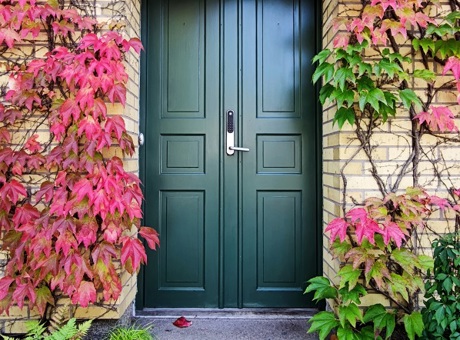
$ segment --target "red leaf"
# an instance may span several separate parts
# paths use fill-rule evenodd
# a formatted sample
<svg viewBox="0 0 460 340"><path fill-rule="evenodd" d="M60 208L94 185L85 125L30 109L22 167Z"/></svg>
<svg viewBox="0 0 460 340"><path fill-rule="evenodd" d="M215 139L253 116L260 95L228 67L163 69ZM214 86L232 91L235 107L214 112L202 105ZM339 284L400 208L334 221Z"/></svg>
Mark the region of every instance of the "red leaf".
<svg viewBox="0 0 460 340"><path fill-rule="evenodd" d="M0 279L0 300L2 300L8 295L10 286L14 280L14 279L6 277L4 277Z"/></svg>
<svg viewBox="0 0 460 340"><path fill-rule="evenodd" d="M359 222L355 224L356 230L356 234L357 242L360 246L362 243L363 238L366 237L373 246L375 243L374 237L375 233L379 233L381 234L382 232L378 225L374 220L370 219L366 219L366 220Z"/></svg>
<svg viewBox="0 0 460 340"><path fill-rule="evenodd" d="M338 235L340 237L340 241L343 242L347 236L347 232L348 224L344 219L340 218L336 218L328 224L327 228L325 230L326 232L330 231L331 233L330 238L332 242L333 241L334 241Z"/></svg>
<svg viewBox="0 0 460 340"><path fill-rule="evenodd" d="M394 241L399 249L403 243L401 242L405 240L405 236L400 227L395 223L390 221L390 222L384 224L383 236L385 245L389 244L391 240L395 240Z"/></svg>
<svg viewBox="0 0 460 340"><path fill-rule="evenodd" d="M95 302L96 300L96 290L93 283L92 282L82 281L79 286L77 290L72 296L72 303L81 305L83 307L87 307L90 302Z"/></svg>
<svg viewBox="0 0 460 340"><path fill-rule="evenodd" d="M123 244L121 255L121 260L122 264L127 264L127 268L130 273L135 272L139 267L141 263L147 263L147 258L144 247L138 238L134 239L126 237Z"/></svg>
<svg viewBox="0 0 460 340"><path fill-rule="evenodd" d="M359 220L362 222L366 221L368 217L368 215L367 211L363 208L356 208L351 210L345 215L350 218L352 223L354 223Z"/></svg>
<svg viewBox="0 0 460 340"><path fill-rule="evenodd" d="M30 151L32 153L39 152L42 150L42 146L41 145L37 140L38 136L39 138L38 134L34 134L28 139L24 146L25 149Z"/></svg>
<svg viewBox="0 0 460 340"><path fill-rule="evenodd" d="M18 283L16 287L13 294L13 298L21 309L24 305L24 301L27 297L28 298L30 302L34 303L36 299L36 296L34 288L32 284L30 283Z"/></svg>
<svg viewBox="0 0 460 340"><path fill-rule="evenodd" d="M430 203L437 206L442 210L447 209L445 208L450 208L451 206L447 199L441 198L437 196L434 195L430 197Z"/></svg>
<svg viewBox="0 0 460 340"><path fill-rule="evenodd" d="M36 201L39 202L43 197L44 195L44 202L49 203L53 197L54 193L54 183L47 181L46 181L41 184L40 190L36 193Z"/></svg>
<svg viewBox="0 0 460 340"><path fill-rule="evenodd" d="M458 81L460 78L460 60L454 56L451 56L446 63L442 74L444 75L448 72L447 71L451 70L453 74L455 79Z"/></svg>
<svg viewBox="0 0 460 340"><path fill-rule="evenodd" d="M185 317L182 316L177 319L177 320L173 322L173 325L179 328L186 328L192 325L192 322L187 320Z"/></svg>
<svg viewBox="0 0 460 340"><path fill-rule="evenodd" d="M161 245L160 244L160 243L157 231L152 228L146 227L141 227L139 230L139 234L146 240L148 245L150 249L155 250L157 246Z"/></svg>

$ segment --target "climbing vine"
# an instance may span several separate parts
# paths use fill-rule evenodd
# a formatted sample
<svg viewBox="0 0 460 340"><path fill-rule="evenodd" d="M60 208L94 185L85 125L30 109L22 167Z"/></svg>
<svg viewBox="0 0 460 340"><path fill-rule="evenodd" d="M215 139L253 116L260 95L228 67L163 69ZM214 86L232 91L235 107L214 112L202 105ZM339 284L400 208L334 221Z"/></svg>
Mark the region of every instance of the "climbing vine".
<svg viewBox="0 0 460 340"><path fill-rule="evenodd" d="M91 16L96 12L89 2L52 0L46 1L24 0L0 0L0 70L7 81L0 106L0 231L2 235L1 248L5 258L0 285L0 312L7 311L14 305L34 307L41 315L47 315L62 295L70 297L73 304L84 306L101 301L116 301L120 295L122 287L121 277L122 269L134 274L147 259L143 243L136 236L141 235L153 250L160 243L155 229L140 226L142 194L138 177L124 169L122 157L134 155L135 147L122 116L109 113L126 104L128 74L124 63L127 53L140 53L142 45L138 38L125 38L120 31L107 29L119 26L99 23Z"/></svg>
<svg viewBox="0 0 460 340"><path fill-rule="evenodd" d="M324 277L312 278L306 292L315 292L315 299L333 299L336 312L321 312L312 319L311 331L319 331L321 340L334 328L340 339L413 338L421 335L424 327L422 317L418 309L426 271L434 265L432 259L419 253L422 236L430 233L439 236L446 230L458 231L459 211L457 185L454 174L460 170L444 158L443 151L460 145L456 116L460 102L460 4L456 1L449 2L412 0L363 0L354 12L342 4L345 11L332 22L334 31L339 32L334 39L332 48L323 50L313 59L317 64L313 77L314 82L323 81L319 100L324 105L332 103L336 105L333 123L340 129L349 129L358 148L341 168L342 186L342 217L332 220L325 229L330 235L331 254L341 262L337 286ZM368 172L376 183L380 197L372 197L360 202L348 195L346 169L358 154L364 155ZM379 146L377 134L382 134L405 145L406 151L391 161L396 165L393 172L386 174L376 156ZM372 304L364 310L359 308L362 299L370 291L384 297L388 305ZM430 221L435 214L446 217L444 228L431 228ZM437 192L431 193L424 186L432 186L435 182ZM402 187L409 177L412 183L410 187ZM392 129L402 122L408 127ZM356 206L350 209L349 199ZM353 18L346 13L355 13Z"/></svg>

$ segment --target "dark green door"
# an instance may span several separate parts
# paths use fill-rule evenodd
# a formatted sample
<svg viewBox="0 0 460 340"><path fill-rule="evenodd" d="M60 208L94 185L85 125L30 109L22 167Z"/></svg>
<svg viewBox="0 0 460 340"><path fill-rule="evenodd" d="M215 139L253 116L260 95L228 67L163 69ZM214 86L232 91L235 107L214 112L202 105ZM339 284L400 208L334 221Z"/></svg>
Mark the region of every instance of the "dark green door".
<svg viewBox="0 0 460 340"><path fill-rule="evenodd" d="M141 150L142 171L145 187L145 224L155 227L160 232L161 246L158 252L149 254L149 262L142 279L143 307L296 307L312 305L302 293L307 280L318 272L317 219L317 157L314 91L310 81L315 38L314 2L310 0L165 0L144 2L144 40L148 50L143 67L145 105L142 129L145 135L145 144ZM234 146L250 149L228 154L229 111L234 112L233 125Z"/></svg>

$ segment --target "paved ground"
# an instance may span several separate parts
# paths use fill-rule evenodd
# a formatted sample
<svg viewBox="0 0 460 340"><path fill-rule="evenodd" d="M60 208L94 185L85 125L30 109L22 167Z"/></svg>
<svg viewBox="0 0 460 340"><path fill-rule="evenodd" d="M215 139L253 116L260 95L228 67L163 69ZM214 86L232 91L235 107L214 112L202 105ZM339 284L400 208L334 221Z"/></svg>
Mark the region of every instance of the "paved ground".
<svg viewBox="0 0 460 340"><path fill-rule="evenodd" d="M243 310L218 310L214 311L190 310L155 310L155 312L146 312L141 316L136 317L137 324L153 324L153 333L158 340L217 340L221 339L230 340L277 340L318 339L316 335L307 334L307 320L312 316L313 310ZM193 322L189 328L177 328L172 324L179 316L185 316L188 320Z"/></svg>

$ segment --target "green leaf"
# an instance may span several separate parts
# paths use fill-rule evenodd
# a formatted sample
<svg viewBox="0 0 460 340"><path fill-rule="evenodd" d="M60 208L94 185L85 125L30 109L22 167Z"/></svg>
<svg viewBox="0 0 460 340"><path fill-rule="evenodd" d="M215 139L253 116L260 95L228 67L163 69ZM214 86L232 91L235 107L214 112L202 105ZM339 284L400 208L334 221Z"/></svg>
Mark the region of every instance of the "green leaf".
<svg viewBox="0 0 460 340"><path fill-rule="evenodd" d="M384 306L380 304L376 304L369 307L366 312L364 316L364 322L367 323L373 321L374 325L374 333L377 334L381 333L386 328L386 335L385 339L390 338L394 330L396 323L395 314L386 310Z"/></svg>
<svg viewBox="0 0 460 340"><path fill-rule="evenodd" d="M445 24L437 26L431 24L427 27L426 34L432 35L430 34L436 34L440 36L451 35L455 33L455 31L453 27L449 24ZM427 39L429 38L424 38Z"/></svg>
<svg viewBox="0 0 460 340"><path fill-rule="evenodd" d="M334 328L338 327L340 324L332 312L323 311L316 314L308 321L311 325L309 329L308 328L308 333L318 332L320 340L324 340Z"/></svg>
<svg viewBox="0 0 460 340"><path fill-rule="evenodd" d="M379 63L380 68L386 72L390 78L394 78L395 73L398 74L403 71L400 66L396 63L394 62L390 62L390 60L386 59L382 59Z"/></svg>
<svg viewBox="0 0 460 340"><path fill-rule="evenodd" d="M372 73L372 66L369 64L363 61L358 63L358 72L359 76L361 76L365 74L365 73L370 74Z"/></svg>
<svg viewBox="0 0 460 340"><path fill-rule="evenodd" d="M453 286L452 278L448 277L443 281L442 286L446 292L450 294L452 290Z"/></svg>
<svg viewBox="0 0 460 340"><path fill-rule="evenodd" d="M404 278L400 275L395 273L390 274L391 278L391 282L389 282L389 286L394 296L395 295L399 293L407 302L409 299L407 288L409 287L410 283Z"/></svg>
<svg viewBox="0 0 460 340"><path fill-rule="evenodd" d="M350 303L349 305L345 306L339 306L338 313L339 319L342 327L345 327L347 320L355 329L357 320L362 322L362 317L363 319L362 313L358 306L354 303Z"/></svg>
<svg viewBox="0 0 460 340"><path fill-rule="evenodd" d="M350 243L346 240L342 242L338 237L334 241L331 246L332 252L333 252L335 256L339 257L339 259L343 257L352 247Z"/></svg>
<svg viewBox="0 0 460 340"><path fill-rule="evenodd" d="M392 258L407 272L412 274L414 271L414 267L419 267L417 256L407 248L402 248L400 249L395 249L391 254Z"/></svg>
<svg viewBox="0 0 460 340"><path fill-rule="evenodd" d="M337 84L342 91L344 90L347 84L347 82L355 83L356 79L356 78L351 68L345 67L341 67L343 68L339 68L335 74L334 79L335 84Z"/></svg>
<svg viewBox="0 0 460 340"><path fill-rule="evenodd" d="M415 70L413 74L413 75L415 78L419 78L428 81L432 81L436 78L436 74L433 71L425 69L421 69L423 70Z"/></svg>
<svg viewBox="0 0 460 340"><path fill-rule="evenodd" d="M312 278L308 282L309 284L306 289L305 294L310 292L315 291L313 300L319 300L324 299L333 298L337 297L337 289L333 286L331 284L328 278L320 276Z"/></svg>
<svg viewBox="0 0 460 340"><path fill-rule="evenodd" d="M348 121L350 125L353 125L355 121L355 113L353 109L349 108L341 107L336 113L333 120L333 125L336 121L338 123L339 129L341 129L346 121Z"/></svg>
<svg viewBox="0 0 460 340"><path fill-rule="evenodd" d="M460 19L460 12L458 11L454 11L445 16L445 20L451 24L451 26L455 26L458 19Z"/></svg>
<svg viewBox="0 0 460 340"><path fill-rule="evenodd" d="M331 52L329 49L325 49L323 50L313 57L312 62L312 63L319 62L319 65L323 64L328 57L330 56Z"/></svg>
<svg viewBox="0 0 460 340"><path fill-rule="evenodd" d="M368 92L375 88L375 84L373 80L366 76L364 76L356 80L358 93L360 93L364 91L368 91Z"/></svg>
<svg viewBox="0 0 460 340"><path fill-rule="evenodd" d="M384 93L381 89L375 88L374 88L366 94L362 96L364 97L366 102L370 104L374 109L375 111L379 112L380 108L380 103L386 104L386 101ZM361 107L361 100L360 102L360 109Z"/></svg>
<svg viewBox="0 0 460 340"><path fill-rule="evenodd" d="M415 335L420 336L421 336L424 328L424 325L421 313L416 311L409 315L406 314L403 319L405 329L410 340L414 340L415 339Z"/></svg>
<svg viewBox="0 0 460 340"><path fill-rule="evenodd" d="M319 98L322 105L326 102L326 100L330 98L331 95L336 88L330 84L328 83L329 84L325 84L321 89L319 94Z"/></svg>
<svg viewBox="0 0 460 340"><path fill-rule="evenodd" d="M338 339L343 340L362 340L359 335L355 333L355 332L352 328L346 327L340 327L339 329L338 327L337 333Z"/></svg>
<svg viewBox="0 0 460 340"><path fill-rule="evenodd" d="M347 107L351 107L353 105L354 101L354 93L351 89L347 89L344 91L338 88L336 88L331 96L331 100L333 97L337 101L337 105L338 107L342 107L344 102L348 103L347 104Z"/></svg>
<svg viewBox="0 0 460 340"><path fill-rule="evenodd" d="M406 109L410 109L411 105L413 105L419 110L423 109L422 108L422 104L420 100L413 90L409 89L399 90L399 96L403 104Z"/></svg>
<svg viewBox="0 0 460 340"><path fill-rule="evenodd" d="M347 265L346 265L339 271L337 275L341 277L339 289L343 288L348 282L348 286L349 290L352 290L356 285L358 281L362 271L359 269L353 269L353 265L349 264Z"/></svg>
<svg viewBox="0 0 460 340"><path fill-rule="evenodd" d="M327 83L330 81L334 74L335 68L334 70L334 65L326 62L324 62L324 63L318 66L313 74L312 79L313 83L316 83L323 75L324 77L324 82Z"/></svg>
<svg viewBox="0 0 460 340"><path fill-rule="evenodd" d="M367 295L367 291L362 285L358 283L353 289L349 290L347 285L341 289L339 290L339 294L342 299L343 302L347 302L351 301L357 304L361 304L360 297Z"/></svg>
<svg viewBox="0 0 460 340"><path fill-rule="evenodd" d="M420 264L420 269L427 271L428 270L432 270L434 266L434 260L432 257L425 255L418 255L418 260Z"/></svg>
<svg viewBox="0 0 460 340"><path fill-rule="evenodd" d="M424 38L419 41L419 44L422 49L424 53L428 53L431 49L431 51L435 51L435 41L432 39L428 38Z"/></svg>

